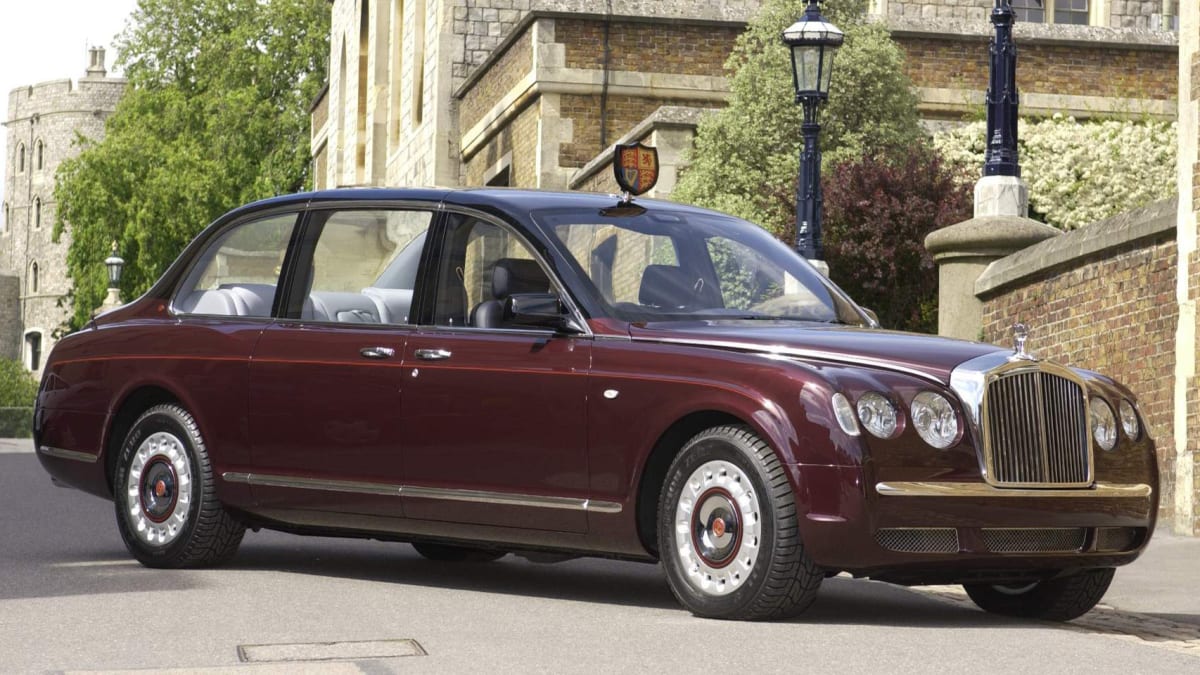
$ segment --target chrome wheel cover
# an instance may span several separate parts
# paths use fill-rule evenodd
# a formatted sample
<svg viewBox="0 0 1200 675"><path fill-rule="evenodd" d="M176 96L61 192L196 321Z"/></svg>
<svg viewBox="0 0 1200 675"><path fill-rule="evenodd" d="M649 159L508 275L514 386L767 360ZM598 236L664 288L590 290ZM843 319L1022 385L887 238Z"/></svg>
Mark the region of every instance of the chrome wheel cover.
<svg viewBox="0 0 1200 675"><path fill-rule="evenodd" d="M144 439L132 457L126 481L126 516L132 532L142 543L155 547L166 547L178 538L189 517L192 479L191 466L183 442L176 436L167 432L156 432Z"/></svg>
<svg viewBox="0 0 1200 675"><path fill-rule="evenodd" d="M761 544L760 504L749 477L742 469L729 462L714 459L700 466L688 478L677 501L674 512L676 555L681 568L689 583L701 593L713 596L725 595L738 589L748 578L757 560Z"/></svg>

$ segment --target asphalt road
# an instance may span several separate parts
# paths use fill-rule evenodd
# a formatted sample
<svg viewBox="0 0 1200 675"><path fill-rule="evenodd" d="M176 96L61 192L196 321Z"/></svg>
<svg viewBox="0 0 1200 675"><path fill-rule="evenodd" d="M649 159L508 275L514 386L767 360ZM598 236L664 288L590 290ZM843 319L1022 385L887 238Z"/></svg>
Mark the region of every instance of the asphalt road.
<svg viewBox="0 0 1200 675"><path fill-rule="evenodd" d="M676 605L657 566L596 560L540 565L510 556L488 564L435 564L423 560L407 545L250 532L233 564L215 570L161 571L142 568L125 555L108 502L51 485L32 454L0 454L0 672L209 669L219 672L642 672L1002 672L1176 673L1200 672L1200 650L1165 648L1154 640L1125 637L1096 624L1070 627L1006 620L979 612L951 591L929 593L838 577L827 581L814 608L796 621L752 624L695 619ZM320 658L339 653L349 660L291 662L278 660ZM417 651L422 655L366 658ZM242 664L239 652L260 661Z"/></svg>

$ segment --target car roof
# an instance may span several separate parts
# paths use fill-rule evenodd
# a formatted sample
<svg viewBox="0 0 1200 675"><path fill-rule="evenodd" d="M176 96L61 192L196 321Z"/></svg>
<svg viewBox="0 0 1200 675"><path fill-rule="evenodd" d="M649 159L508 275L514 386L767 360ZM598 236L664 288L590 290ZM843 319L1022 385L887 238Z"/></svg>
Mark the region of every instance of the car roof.
<svg viewBox="0 0 1200 675"><path fill-rule="evenodd" d="M461 188L424 188L356 187L331 189L278 196L248 204L226 215L231 216L245 212L297 204L346 201L377 202L394 201L437 202L470 207L489 207L500 210L523 220L528 213L535 210L562 208L605 208L617 205L618 196L612 194L491 187ZM680 203L635 197L635 203L646 208L663 208L708 213L712 211Z"/></svg>

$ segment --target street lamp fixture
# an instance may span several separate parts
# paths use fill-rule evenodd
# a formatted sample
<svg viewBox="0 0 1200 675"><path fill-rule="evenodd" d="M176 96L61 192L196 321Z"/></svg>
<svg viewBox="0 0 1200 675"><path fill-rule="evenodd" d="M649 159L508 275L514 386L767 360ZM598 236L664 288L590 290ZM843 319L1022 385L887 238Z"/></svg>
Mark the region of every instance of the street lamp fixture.
<svg viewBox="0 0 1200 675"><path fill-rule="evenodd" d="M821 218L823 201L820 180L820 162L818 110L820 103L827 100L832 75L834 55L845 39L843 32L820 15L819 0L810 0L804 16L785 30L781 38L790 50L796 103L803 105L804 117L802 128L804 146L801 156L796 205L796 250L808 260L821 260L823 256L821 240Z"/></svg>
<svg viewBox="0 0 1200 675"><path fill-rule="evenodd" d="M108 281L107 296L102 306L106 308L112 308L120 305L119 285L125 261L117 255L118 245L115 239L111 245L111 253L109 257L105 259L104 263L107 269Z"/></svg>

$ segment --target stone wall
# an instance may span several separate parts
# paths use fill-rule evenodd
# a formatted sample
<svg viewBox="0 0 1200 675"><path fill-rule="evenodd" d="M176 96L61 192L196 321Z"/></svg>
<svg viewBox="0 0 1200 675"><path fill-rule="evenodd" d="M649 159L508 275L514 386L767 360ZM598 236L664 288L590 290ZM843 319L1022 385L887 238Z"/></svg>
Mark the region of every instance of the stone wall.
<svg viewBox="0 0 1200 675"><path fill-rule="evenodd" d="M476 84L463 94L459 109L459 125L461 129L468 129L478 123L493 106L525 77L533 71L533 38L534 32L530 26L522 32L489 67L485 76L480 78Z"/></svg>
<svg viewBox="0 0 1200 675"><path fill-rule="evenodd" d="M53 344L53 333L62 327L72 309L67 305L59 308L59 302L70 287L65 260L71 239L69 228L56 243L52 238L57 211L53 193L55 172L62 161L77 154L76 133L95 140L103 137L105 120L115 108L124 90L125 79L107 77L103 69L103 56L100 52L88 76L75 82L65 79L16 88L9 94L6 123L8 158L3 201L8 205L9 217L0 236L0 276L17 278L19 286L16 321L0 321L0 353L9 353L16 344L21 358L28 363L28 355L24 347L24 335L30 332L42 333L42 362ZM18 155L25 152L25 168L20 171Z"/></svg>
<svg viewBox="0 0 1200 675"><path fill-rule="evenodd" d="M6 330L5 327L21 327L20 279L15 276L0 276L0 359L19 359L21 352L21 335L19 330Z"/></svg>
<svg viewBox="0 0 1200 675"><path fill-rule="evenodd" d="M1134 392L1152 438L1157 442L1162 483L1162 519L1168 523L1173 516L1175 482L1174 383L1175 360L1174 339L1179 313L1174 297L1177 271L1176 200L1163 201L1051 239L994 262L976 283L976 294L983 302L983 341L1010 345L1009 327L1018 320L1031 326L1029 347L1037 356L1073 366L1096 370L1119 380Z"/></svg>

